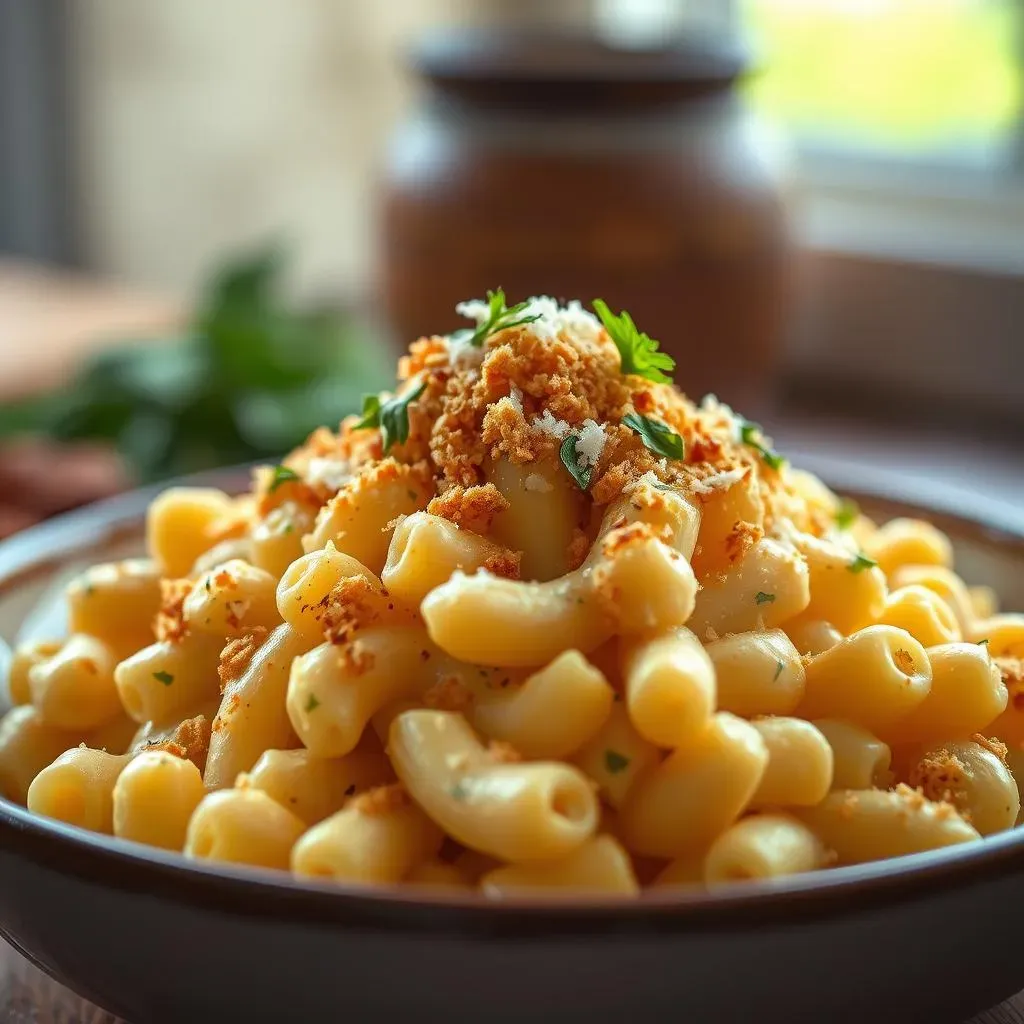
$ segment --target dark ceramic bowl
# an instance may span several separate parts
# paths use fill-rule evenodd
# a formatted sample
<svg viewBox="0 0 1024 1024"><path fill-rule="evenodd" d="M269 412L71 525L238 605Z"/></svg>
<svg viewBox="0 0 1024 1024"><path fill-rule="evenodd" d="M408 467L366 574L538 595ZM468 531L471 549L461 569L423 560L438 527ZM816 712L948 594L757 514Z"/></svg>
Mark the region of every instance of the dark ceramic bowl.
<svg viewBox="0 0 1024 1024"><path fill-rule="evenodd" d="M132 1022L373 1020L381 1022L670 1021L955 1022L1024 988L1024 962L1015 946L1024 904L1024 832L1010 833L968 847L704 895L653 893L629 904L590 900L559 906L537 904L489 905L472 898L423 899L402 893L300 884L281 874L206 868L166 854L39 819L0 799L0 932L23 953L64 984ZM138 551L140 515L150 494L138 494L51 522L0 546L0 636L59 630L52 589L70 566ZM820 464L812 467L877 514L926 513L953 536L967 578L993 582L1009 605L1024 607L1024 514L962 493L937 489L920 507L904 499L905 481ZM219 480L229 488L237 475Z"/></svg>

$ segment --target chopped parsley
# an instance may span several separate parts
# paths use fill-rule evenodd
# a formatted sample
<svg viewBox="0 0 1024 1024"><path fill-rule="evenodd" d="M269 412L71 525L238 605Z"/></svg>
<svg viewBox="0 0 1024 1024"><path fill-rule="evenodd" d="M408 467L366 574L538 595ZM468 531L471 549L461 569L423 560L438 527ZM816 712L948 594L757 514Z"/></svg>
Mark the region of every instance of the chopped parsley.
<svg viewBox="0 0 1024 1024"><path fill-rule="evenodd" d="M777 681L780 676L784 670L785 666L781 660L776 660L776 670L773 677L773 682Z"/></svg>
<svg viewBox="0 0 1024 1024"><path fill-rule="evenodd" d="M630 765L630 758L612 749L607 749L604 755L604 764L607 771L611 774L618 774L625 770Z"/></svg>
<svg viewBox="0 0 1024 1024"><path fill-rule="evenodd" d="M408 406L421 396L426 386L426 381L420 380L401 396L393 397L382 403L378 395L366 395L363 399L362 418L355 425L356 429L380 428L383 442L383 450L385 455L395 443L404 444L409 438Z"/></svg>
<svg viewBox="0 0 1024 1024"><path fill-rule="evenodd" d="M451 788L450 793L453 799L462 802L469 798L469 791L462 781L459 781Z"/></svg>
<svg viewBox="0 0 1024 1024"><path fill-rule="evenodd" d="M775 470L780 470L785 463L785 458L766 445L763 440L762 429L759 424L741 419L740 424L741 442L758 451L766 465Z"/></svg>
<svg viewBox="0 0 1024 1024"><path fill-rule="evenodd" d="M541 314L525 314L524 310L528 307L528 302L521 302L510 308L506 306L506 299L503 289L499 288L494 291L487 290L488 317L474 329L467 328L454 332L449 338L457 343L467 343L473 347L480 348L491 335L510 328L531 323L541 319Z"/></svg>
<svg viewBox="0 0 1024 1024"><path fill-rule="evenodd" d="M858 504L851 499L845 498L840 501L834 516L836 526L841 530L846 530L851 528L859 517L860 512Z"/></svg>
<svg viewBox="0 0 1024 1024"><path fill-rule="evenodd" d="M681 460L684 456L684 447L682 438L663 423L658 420L635 413L630 413L623 417L622 423L638 434L647 448L656 454L668 458Z"/></svg>
<svg viewBox="0 0 1024 1024"><path fill-rule="evenodd" d="M658 383L671 383L671 377L666 375L675 369L675 360L666 353L659 352L659 343L638 330L629 314L625 311L616 317L602 299L594 299L593 307L620 354L622 373L639 376Z"/></svg>
<svg viewBox="0 0 1024 1024"><path fill-rule="evenodd" d="M577 483L581 490L586 491L589 487L592 475L592 466L581 467L579 461L576 449L576 445L578 438L578 434L572 433L565 438L560 447L560 458L563 464Z"/></svg>
<svg viewBox="0 0 1024 1024"><path fill-rule="evenodd" d="M268 489L268 493L273 493L282 485L289 482L298 482L301 478L296 472L288 467L282 465L274 466L273 473L270 485Z"/></svg>
<svg viewBox="0 0 1024 1024"><path fill-rule="evenodd" d="M407 493L408 498L412 501L418 501L418 495L416 491L408 488Z"/></svg>
<svg viewBox="0 0 1024 1024"><path fill-rule="evenodd" d="M877 567L878 563L862 553L858 553L854 559L848 564L847 569L852 573L859 573L870 568Z"/></svg>
<svg viewBox="0 0 1024 1024"><path fill-rule="evenodd" d="M976 643L979 645L989 645L990 641L990 638L983 638Z"/></svg>
<svg viewBox="0 0 1024 1024"><path fill-rule="evenodd" d="M171 685L174 681L174 676L166 671L162 670L153 673L153 677L159 682L165 686Z"/></svg>
<svg viewBox="0 0 1024 1024"><path fill-rule="evenodd" d="M317 697L311 692L305 706L305 712L310 713L316 710L321 704Z"/></svg>
<svg viewBox="0 0 1024 1024"><path fill-rule="evenodd" d="M212 579L209 575L205 581L205 590L209 593L212 589Z"/></svg>
<svg viewBox="0 0 1024 1024"><path fill-rule="evenodd" d="M294 523L288 522L285 526L282 532L287 535L287 534L291 534L294 530Z"/></svg>
<svg viewBox="0 0 1024 1024"><path fill-rule="evenodd" d="M776 599L776 594L759 591L755 596L755 601L758 606L766 603L774 603Z"/></svg>

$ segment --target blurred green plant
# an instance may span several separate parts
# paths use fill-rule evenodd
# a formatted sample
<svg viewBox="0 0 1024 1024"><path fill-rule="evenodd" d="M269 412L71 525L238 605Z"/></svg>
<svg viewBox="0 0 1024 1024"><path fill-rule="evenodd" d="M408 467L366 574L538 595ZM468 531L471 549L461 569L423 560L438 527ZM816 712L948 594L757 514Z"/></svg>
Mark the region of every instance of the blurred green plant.
<svg viewBox="0 0 1024 1024"><path fill-rule="evenodd" d="M322 424L336 425L342 416L358 409L363 392L378 390L394 376L391 355L352 317L333 311L298 311L282 300L279 286L286 257L277 246L231 261L213 274L201 297L189 330L182 336L108 348L88 363L67 388L0 409L0 436L31 432L62 440L109 441L121 451L142 483L218 466L281 455Z"/></svg>

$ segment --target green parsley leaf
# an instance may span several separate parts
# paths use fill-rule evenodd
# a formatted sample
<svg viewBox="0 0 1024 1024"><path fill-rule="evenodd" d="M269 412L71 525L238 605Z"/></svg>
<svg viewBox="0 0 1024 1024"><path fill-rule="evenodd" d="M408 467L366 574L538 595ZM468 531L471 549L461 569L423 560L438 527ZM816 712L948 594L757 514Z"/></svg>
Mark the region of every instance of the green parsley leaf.
<svg viewBox="0 0 1024 1024"><path fill-rule="evenodd" d="M594 299L593 307L620 354L622 373L635 375L660 383L672 383L671 378L667 374L675 369L675 361L670 355L659 351L659 343L638 330L630 315L625 311L616 317L602 299Z"/></svg>
<svg viewBox="0 0 1024 1024"><path fill-rule="evenodd" d="M457 781L450 791L452 798L458 801L465 801L469 796L469 791L462 781Z"/></svg>
<svg viewBox="0 0 1024 1024"><path fill-rule="evenodd" d="M989 645L990 641L990 638L983 638L976 643L979 645Z"/></svg>
<svg viewBox="0 0 1024 1024"><path fill-rule="evenodd" d="M777 681L783 671L785 667L784 663L780 660L776 660L776 669L775 673L773 677L773 682Z"/></svg>
<svg viewBox="0 0 1024 1024"><path fill-rule="evenodd" d="M283 533L286 534L291 534L294 530L294 522L289 522L284 526Z"/></svg>
<svg viewBox="0 0 1024 1024"><path fill-rule="evenodd" d="M565 438L560 447L560 458L563 464L577 483L581 490L586 491L589 487L592 475L592 466L580 467L576 450L577 434L571 433Z"/></svg>
<svg viewBox="0 0 1024 1024"><path fill-rule="evenodd" d="M852 527L858 518L860 513L859 507L855 501L844 497L840 502L834 516L836 526L841 530L846 530Z"/></svg>
<svg viewBox="0 0 1024 1024"><path fill-rule="evenodd" d="M766 603L774 603L776 599L776 594L759 591L755 596L755 601L758 606Z"/></svg>
<svg viewBox="0 0 1024 1024"><path fill-rule="evenodd" d="M363 416L355 425L355 429L367 429L379 427L382 435L383 449L385 455L395 443L403 444L408 440L409 434L408 407L425 391L426 381L421 380L402 395L393 397L382 403L378 395L365 395L363 401Z"/></svg>
<svg viewBox="0 0 1024 1024"><path fill-rule="evenodd" d="M267 493L274 493L283 483L300 481L300 476L293 470L283 465L279 465L274 468L273 476Z"/></svg>
<svg viewBox="0 0 1024 1024"><path fill-rule="evenodd" d="M858 553L856 557L847 566L849 572L856 574L873 567L877 567L878 563L862 553Z"/></svg>
<svg viewBox="0 0 1024 1024"><path fill-rule="evenodd" d="M759 424L745 420L740 420L740 426L741 438L742 442L758 451L766 465L777 471L785 464L785 458L766 445L763 440L762 429Z"/></svg>
<svg viewBox="0 0 1024 1024"><path fill-rule="evenodd" d="M310 713L317 709L321 703L313 693L310 693L305 706L305 712Z"/></svg>
<svg viewBox="0 0 1024 1024"><path fill-rule="evenodd" d="M159 682L165 686L168 686L172 684L174 680L174 676L166 671L162 670L153 673L153 677Z"/></svg>
<svg viewBox="0 0 1024 1024"><path fill-rule="evenodd" d="M380 414L381 404L379 395L373 394L368 394L363 396L362 418L355 424L355 429L372 429L380 426Z"/></svg>
<svg viewBox="0 0 1024 1024"><path fill-rule="evenodd" d="M617 774L625 770L630 765L630 758L614 750L608 749L604 755L604 762L606 770L611 774Z"/></svg>
<svg viewBox="0 0 1024 1024"><path fill-rule="evenodd" d="M521 302L510 308L506 307L506 299L503 289L499 288L494 291L487 290L487 298L489 307L487 319L473 330L463 329L451 335L452 340L465 343L478 348L492 335L506 329L531 323L541 319L541 314L526 315L523 311L528 307L528 302Z"/></svg>
<svg viewBox="0 0 1024 1024"><path fill-rule="evenodd" d="M638 434L647 448L656 454L669 458L680 460L684 458L684 447L682 438L667 426L658 420L635 413L630 413L623 417L622 423Z"/></svg>

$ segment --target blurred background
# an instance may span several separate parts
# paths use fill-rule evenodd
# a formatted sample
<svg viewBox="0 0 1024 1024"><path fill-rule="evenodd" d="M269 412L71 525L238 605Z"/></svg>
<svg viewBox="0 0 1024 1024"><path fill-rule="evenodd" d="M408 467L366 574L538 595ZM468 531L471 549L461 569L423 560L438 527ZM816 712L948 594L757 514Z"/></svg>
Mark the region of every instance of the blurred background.
<svg viewBox="0 0 1024 1024"><path fill-rule="evenodd" d="M762 418L781 448L949 478L1008 501L1024 498L1024 5L1018 0L217 0L0 0L0 534L133 483L284 452L319 422L333 423L391 378L394 354L415 335L455 328L454 302L502 285L513 302L539 292L623 306L680 361L675 379L696 398L708 390Z"/></svg>

